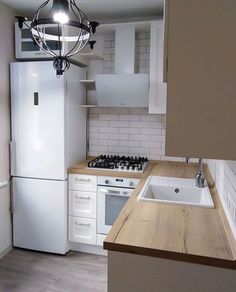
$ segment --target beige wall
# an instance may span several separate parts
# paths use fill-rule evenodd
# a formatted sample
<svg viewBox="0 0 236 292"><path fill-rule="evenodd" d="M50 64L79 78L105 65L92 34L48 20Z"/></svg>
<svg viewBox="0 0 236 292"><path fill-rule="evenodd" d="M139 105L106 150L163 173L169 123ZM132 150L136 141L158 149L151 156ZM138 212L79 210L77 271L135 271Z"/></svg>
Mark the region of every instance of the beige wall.
<svg viewBox="0 0 236 292"><path fill-rule="evenodd" d="M10 114L9 105L10 101L9 86L9 62L13 60L14 56L14 29L13 25L14 19L16 12L4 4L0 3L0 181L9 180L9 154L8 147L9 149L10 131ZM0 189L0 255L6 251L12 244L11 233L10 206L10 193L9 186Z"/></svg>
<svg viewBox="0 0 236 292"><path fill-rule="evenodd" d="M124 253L109 251L108 254L108 292L192 292L235 292L236 282L236 271L234 270L220 268L203 265L170 260Z"/></svg>

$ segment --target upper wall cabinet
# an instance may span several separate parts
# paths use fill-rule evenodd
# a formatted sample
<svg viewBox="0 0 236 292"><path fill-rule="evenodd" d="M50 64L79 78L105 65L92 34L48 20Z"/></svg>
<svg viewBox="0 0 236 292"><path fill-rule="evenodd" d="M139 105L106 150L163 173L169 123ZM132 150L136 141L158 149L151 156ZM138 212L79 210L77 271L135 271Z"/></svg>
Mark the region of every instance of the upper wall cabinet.
<svg viewBox="0 0 236 292"><path fill-rule="evenodd" d="M195 157L236 160L236 87L236 64L235 60L236 48L236 1L232 0L227 1L223 0L169 0L166 1L165 46L166 51L164 63L167 67L164 76L167 80L167 121L166 144L166 155L171 156Z"/></svg>
<svg viewBox="0 0 236 292"><path fill-rule="evenodd" d="M166 83L163 82L163 60L164 60L163 56L164 50L163 51L164 37L164 32L163 23L162 19L157 21L152 21L150 27L150 71L149 76L150 80L149 93L149 114L166 114Z"/></svg>

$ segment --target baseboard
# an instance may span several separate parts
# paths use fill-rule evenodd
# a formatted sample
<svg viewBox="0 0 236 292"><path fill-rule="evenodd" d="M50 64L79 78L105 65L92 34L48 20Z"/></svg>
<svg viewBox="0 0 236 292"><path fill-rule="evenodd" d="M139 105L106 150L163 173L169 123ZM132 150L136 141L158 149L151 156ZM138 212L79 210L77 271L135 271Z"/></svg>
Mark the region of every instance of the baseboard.
<svg viewBox="0 0 236 292"><path fill-rule="evenodd" d="M70 242L70 250L75 251L86 253L100 255L107 256L107 251L102 248L104 247L96 245L91 245L78 243Z"/></svg>
<svg viewBox="0 0 236 292"><path fill-rule="evenodd" d="M1 259L13 249L13 247L11 246L9 247L2 252L0 254L0 259Z"/></svg>

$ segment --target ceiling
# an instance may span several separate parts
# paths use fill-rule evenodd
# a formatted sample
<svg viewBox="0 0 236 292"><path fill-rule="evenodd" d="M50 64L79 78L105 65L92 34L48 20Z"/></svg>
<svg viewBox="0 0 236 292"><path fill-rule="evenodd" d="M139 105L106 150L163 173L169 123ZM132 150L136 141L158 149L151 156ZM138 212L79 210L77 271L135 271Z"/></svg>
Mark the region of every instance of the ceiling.
<svg viewBox="0 0 236 292"><path fill-rule="evenodd" d="M158 16L162 13L164 0L76 0L77 3L80 9L81 9L91 18L98 19L102 19L102 18L111 20L113 18L138 18ZM16 9L23 15L30 17L36 10L45 0L31 0L27 1L17 0L0 0L2 2Z"/></svg>

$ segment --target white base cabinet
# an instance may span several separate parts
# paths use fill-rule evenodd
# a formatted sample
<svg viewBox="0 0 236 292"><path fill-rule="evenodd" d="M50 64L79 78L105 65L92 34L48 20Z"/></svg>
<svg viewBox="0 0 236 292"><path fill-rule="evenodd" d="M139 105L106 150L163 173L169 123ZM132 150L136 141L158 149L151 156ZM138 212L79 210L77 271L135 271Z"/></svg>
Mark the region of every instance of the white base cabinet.
<svg viewBox="0 0 236 292"><path fill-rule="evenodd" d="M80 217L74 217L70 216L69 219L69 241L81 243L90 244L96 244L96 219L92 219Z"/></svg>
<svg viewBox="0 0 236 292"><path fill-rule="evenodd" d="M69 241L75 243L85 244L92 245L97 245L97 222L96 218L97 214L97 177L95 176L84 175L74 174L70 174L69 177ZM103 245L103 239L99 239L99 245Z"/></svg>
<svg viewBox="0 0 236 292"><path fill-rule="evenodd" d="M88 218L92 218L96 219L96 210L97 194L93 192L74 191L70 191L69 194L69 215L72 216L84 217Z"/></svg>

